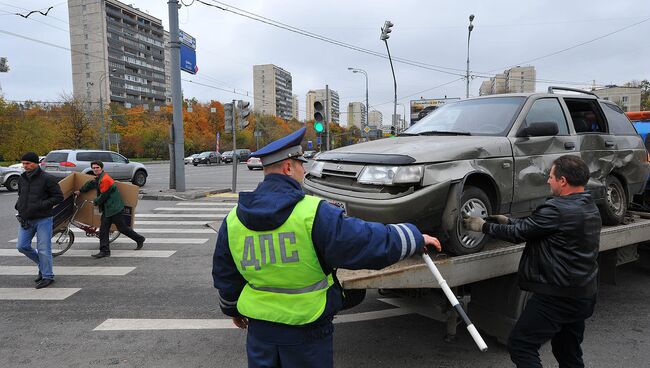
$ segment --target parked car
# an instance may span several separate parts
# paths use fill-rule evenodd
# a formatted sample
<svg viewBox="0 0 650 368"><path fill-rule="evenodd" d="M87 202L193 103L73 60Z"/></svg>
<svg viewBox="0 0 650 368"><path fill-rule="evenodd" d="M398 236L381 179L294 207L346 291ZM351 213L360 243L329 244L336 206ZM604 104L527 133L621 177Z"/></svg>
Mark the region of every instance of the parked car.
<svg viewBox="0 0 650 368"><path fill-rule="evenodd" d="M317 153L317 151L313 150L308 150L303 153L303 157L307 159L313 159L314 157Z"/></svg>
<svg viewBox="0 0 650 368"><path fill-rule="evenodd" d="M9 166L8 167L8 168L17 169L22 171L23 170L22 163L15 163L17 164L13 164ZM39 156L39 164L41 164L45 157L46 156Z"/></svg>
<svg viewBox="0 0 650 368"><path fill-rule="evenodd" d="M22 168L19 170L14 168L4 167L0 167L0 187L2 186L6 187L10 191L17 191L18 189L19 176L21 175L23 170Z"/></svg>
<svg viewBox="0 0 650 368"><path fill-rule="evenodd" d="M259 169L263 169L262 163L260 158L258 157L250 157L247 161L246 163L249 170Z"/></svg>
<svg viewBox="0 0 650 368"><path fill-rule="evenodd" d="M195 167L196 166L200 164L205 164L210 165L214 163L218 164L221 159L221 154L220 156L219 152L213 151L206 151L193 158L192 163Z"/></svg>
<svg viewBox="0 0 650 368"><path fill-rule="evenodd" d="M194 163L193 162L193 159L199 156L200 154L196 153L198 154L193 154L189 156L184 158L184 163L185 165Z"/></svg>
<svg viewBox="0 0 650 368"><path fill-rule="evenodd" d="M571 154L583 157L592 173L587 185L601 211L602 222L607 226L623 222L631 197L643 192L650 169L647 153L642 140L621 109L612 102L600 99L593 93L550 86L548 93L506 94L486 96L445 104L428 115L395 138L378 140L340 148L320 154L311 167L304 182L305 191L316 195L344 208L349 215L386 223L412 222L425 232L433 233L442 238L446 251L453 254L466 254L480 251L488 239L484 234L465 230L460 223L464 214L484 217L491 214L508 214L515 217L528 215L551 194L547 182L553 160L562 155ZM582 94L559 94L563 89Z"/></svg>
<svg viewBox="0 0 650 368"><path fill-rule="evenodd" d="M237 149L237 156L238 162L245 162L249 159L251 152L249 149ZM233 151L227 151L223 153L221 158L223 163L229 163L233 161Z"/></svg>
<svg viewBox="0 0 650 368"><path fill-rule="evenodd" d="M131 181L132 183L141 187L145 185L148 174L146 167L142 163L134 162L115 152L99 150L55 150L48 153L44 160L41 164L41 168L50 174L60 179L64 178L73 172L79 172L93 175L90 166L91 161L99 160L103 162L105 171L116 180Z"/></svg>

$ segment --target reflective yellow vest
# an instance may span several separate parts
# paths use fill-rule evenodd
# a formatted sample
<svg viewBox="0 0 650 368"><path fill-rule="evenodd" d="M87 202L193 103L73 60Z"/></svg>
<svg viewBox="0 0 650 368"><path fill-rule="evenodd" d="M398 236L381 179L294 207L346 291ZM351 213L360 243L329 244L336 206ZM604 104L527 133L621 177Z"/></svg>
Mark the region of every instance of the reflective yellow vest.
<svg viewBox="0 0 650 368"><path fill-rule="evenodd" d="M303 325L314 321L320 317L325 308L327 291L333 284L333 276L324 274L319 261L311 237L314 219L321 199L307 195L297 203L288 219L277 229L266 231L254 231L245 227L236 215L236 206L226 218L229 247L237 268L247 282L237 302L237 309L242 315L256 319L291 325Z"/></svg>

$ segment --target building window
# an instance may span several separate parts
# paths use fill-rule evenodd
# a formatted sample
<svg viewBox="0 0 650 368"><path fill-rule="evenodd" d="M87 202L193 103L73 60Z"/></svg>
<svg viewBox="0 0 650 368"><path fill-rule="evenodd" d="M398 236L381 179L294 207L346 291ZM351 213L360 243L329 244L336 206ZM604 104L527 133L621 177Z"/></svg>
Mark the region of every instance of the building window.
<svg viewBox="0 0 650 368"><path fill-rule="evenodd" d="M86 73L86 78L89 79L90 79L90 73Z"/></svg>
<svg viewBox="0 0 650 368"><path fill-rule="evenodd" d="M88 44L84 44L84 49L87 50L88 50Z"/></svg>
<svg viewBox="0 0 650 368"><path fill-rule="evenodd" d="M89 70L90 67L88 66L91 64L87 63L85 65L86 70Z"/></svg>
<svg viewBox="0 0 650 368"><path fill-rule="evenodd" d="M86 6L84 3L82 6L82 11L86 11Z"/></svg>
<svg viewBox="0 0 650 368"><path fill-rule="evenodd" d="M88 38L88 34L84 34L84 39L87 40L88 40L89 36Z"/></svg>

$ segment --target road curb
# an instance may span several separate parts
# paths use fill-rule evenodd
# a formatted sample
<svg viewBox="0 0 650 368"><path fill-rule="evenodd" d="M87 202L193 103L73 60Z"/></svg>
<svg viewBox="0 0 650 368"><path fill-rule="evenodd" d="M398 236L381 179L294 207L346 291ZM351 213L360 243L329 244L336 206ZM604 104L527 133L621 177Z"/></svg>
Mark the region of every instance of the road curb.
<svg viewBox="0 0 650 368"><path fill-rule="evenodd" d="M201 190L190 190L183 192L170 192L148 193L143 193L139 195L139 199L146 200L176 201L183 201L206 197L209 195L222 193L231 192L231 188L221 188L223 189Z"/></svg>

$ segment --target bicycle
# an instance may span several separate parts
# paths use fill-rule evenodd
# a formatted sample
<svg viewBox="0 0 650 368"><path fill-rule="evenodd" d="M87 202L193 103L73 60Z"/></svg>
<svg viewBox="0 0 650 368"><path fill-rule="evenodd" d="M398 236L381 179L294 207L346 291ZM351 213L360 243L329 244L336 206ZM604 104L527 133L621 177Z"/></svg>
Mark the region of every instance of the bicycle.
<svg viewBox="0 0 650 368"><path fill-rule="evenodd" d="M52 256L56 257L65 253L72 245L74 243L75 237L74 233L71 229L71 225L72 225L84 231L87 237L99 237L99 228L76 221L75 218L77 214L89 200L83 200L79 206L77 203L77 197L76 194L73 201L74 207L74 212L63 228L60 224L59 227L53 231L52 240ZM118 230L113 231L109 231L109 244L115 241L121 234Z"/></svg>

